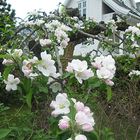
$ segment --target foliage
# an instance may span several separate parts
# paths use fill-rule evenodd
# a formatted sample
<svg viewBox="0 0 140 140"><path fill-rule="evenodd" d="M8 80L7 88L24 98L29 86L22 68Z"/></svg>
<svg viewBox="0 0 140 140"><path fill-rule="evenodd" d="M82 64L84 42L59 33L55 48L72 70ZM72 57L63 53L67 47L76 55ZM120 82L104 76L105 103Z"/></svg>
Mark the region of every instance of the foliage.
<svg viewBox="0 0 140 140"><path fill-rule="evenodd" d="M119 41L115 40L119 33L118 21L110 21L104 24L98 23L93 20L75 17L70 17L64 8L62 12L48 15L41 11L34 11L28 15L27 21L22 21L15 30L15 34L12 33L14 27L13 16L5 2L3 3L4 9L8 8L10 11L4 17L6 22L11 25L9 30L5 26L1 26L2 30L2 36L8 33L10 37L10 39L6 36L2 37L0 42L1 46L1 51L0 56L3 60L4 69L0 74L1 91L0 96L4 104L0 104L0 111L2 118L0 115L0 138L21 140L28 139L38 140L36 139L69 140L87 139L92 140L113 140L116 134L106 127L110 127L112 118L121 115L129 119L138 118L134 115L133 111L137 112L139 108L137 104L139 101L139 59L138 55L139 49L140 27L138 23L136 26L129 26L124 33L124 39L120 37ZM67 56L65 52L69 52L69 45L71 42L74 46L82 42L88 48L90 44L94 44L95 39L100 42L96 50L95 48L81 56ZM124 43L123 52L130 55L117 56L116 49L117 51L122 43ZM127 96L123 96L122 93L118 94L120 90L126 91ZM136 101L136 107L132 108L132 103ZM62 57L66 66L62 65ZM119 108L122 103L123 111ZM119 115L114 114L119 110ZM125 115L125 109L129 112ZM137 132L135 137L137 140L138 134ZM90 111L94 109L94 114ZM6 105L11 108L3 107ZM48 107L50 106L53 110L53 111Z"/></svg>

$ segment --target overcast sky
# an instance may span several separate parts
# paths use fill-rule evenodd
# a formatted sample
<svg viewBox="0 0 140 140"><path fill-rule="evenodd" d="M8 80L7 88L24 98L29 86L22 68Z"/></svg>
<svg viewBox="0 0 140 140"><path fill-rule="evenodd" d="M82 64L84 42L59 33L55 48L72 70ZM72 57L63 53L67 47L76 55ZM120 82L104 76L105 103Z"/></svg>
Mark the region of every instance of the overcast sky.
<svg viewBox="0 0 140 140"><path fill-rule="evenodd" d="M26 15L27 13L36 9L39 10L37 9L42 9L44 11L49 12L57 8L59 3L60 2L64 2L64 0L7 0L7 2L11 4L13 9L17 10L16 11L16 16L19 17L23 18L27 16Z"/></svg>
<svg viewBox="0 0 140 140"><path fill-rule="evenodd" d="M16 11L16 16L23 18L26 17L27 12L33 11L35 9L42 9L44 11L49 12L57 8L59 2L64 2L64 0L8 0L6 1L12 5L12 9L13 7ZM140 1L140 0L135 0L136 2Z"/></svg>

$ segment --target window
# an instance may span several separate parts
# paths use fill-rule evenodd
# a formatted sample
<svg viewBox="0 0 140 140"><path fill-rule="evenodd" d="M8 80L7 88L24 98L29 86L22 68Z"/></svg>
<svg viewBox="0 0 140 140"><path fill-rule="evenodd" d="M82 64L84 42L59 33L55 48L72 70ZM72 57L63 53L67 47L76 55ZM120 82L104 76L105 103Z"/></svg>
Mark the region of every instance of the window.
<svg viewBox="0 0 140 140"><path fill-rule="evenodd" d="M87 7L87 3L86 0L81 0L78 2L78 6L79 12L81 16L85 16L86 18L86 14L87 10L86 12Z"/></svg>

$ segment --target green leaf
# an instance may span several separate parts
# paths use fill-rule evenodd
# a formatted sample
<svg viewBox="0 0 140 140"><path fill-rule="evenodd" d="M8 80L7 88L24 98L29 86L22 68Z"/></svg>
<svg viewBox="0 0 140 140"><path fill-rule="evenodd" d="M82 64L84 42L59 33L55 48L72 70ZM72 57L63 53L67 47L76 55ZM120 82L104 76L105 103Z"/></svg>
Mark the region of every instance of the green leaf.
<svg viewBox="0 0 140 140"><path fill-rule="evenodd" d="M46 93L47 95L48 91L48 88L46 87L41 87L43 86L39 87L39 92L44 93Z"/></svg>
<svg viewBox="0 0 140 140"><path fill-rule="evenodd" d="M32 97L33 93L31 88L29 92L26 96L26 102L30 109L32 106Z"/></svg>
<svg viewBox="0 0 140 140"><path fill-rule="evenodd" d="M93 132L90 133L86 132L85 134L88 139L89 140L98 140L97 134Z"/></svg>
<svg viewBox="0 0 140 140"><path fill-rule="evenodd" d="M63 79L67 78L72 74L70 73L64 73L63 78Z"/></svg>
<svg viewBox="0 0 140 140"><path fill-rule="evenodd" d="M11 129L0 129L0 139L5 138L11 131Z"/></svg>
<svg viewBox="0 0 140 140"><path fill-rule="evenodd" d="M111 87L107 86L107 101L110 101L112 97L112 91Z"/></svg>
<svg viewBox="0 0 140 140"><path fill-rule="evenodd" d="M9 66L5 68L3 75L4 79L7 79L8 76L13 69L13 66Z"/></svg>

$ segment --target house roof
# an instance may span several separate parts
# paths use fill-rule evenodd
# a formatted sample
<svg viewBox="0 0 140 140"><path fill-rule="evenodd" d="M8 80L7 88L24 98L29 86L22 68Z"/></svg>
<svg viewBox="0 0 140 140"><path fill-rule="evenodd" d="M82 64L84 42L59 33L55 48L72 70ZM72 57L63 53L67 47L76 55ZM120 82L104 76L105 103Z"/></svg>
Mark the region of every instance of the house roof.
<svg viewBox="0 0 140 140"><path fill-rule="evenodd" d="M133 8L131 8L126 5L125 4L123 1L117 0L107 1L109 0L103 0L106 5L107 5L112 9L118 14L131 16L139 20L140 20L140 14L136 9L136 7L135 9L133 5Z"/></svg>
<svg viewBox="0 0 140 140"><path fill-rule="evenodd" d="M103 2L116 12L118 14L132 16L132 17L138 19L136 20L140 20L140 13L138 10L137 12L136 5L136 4L134 0L129 0L129 1L131 4L132 8L128 7L122 0L103 0ZM66 6L70 4L71 0L65 0L64 5Z"/></svg>

